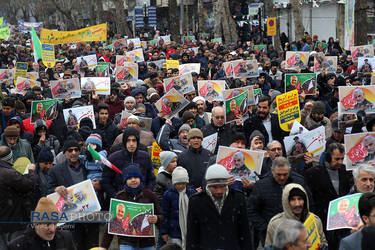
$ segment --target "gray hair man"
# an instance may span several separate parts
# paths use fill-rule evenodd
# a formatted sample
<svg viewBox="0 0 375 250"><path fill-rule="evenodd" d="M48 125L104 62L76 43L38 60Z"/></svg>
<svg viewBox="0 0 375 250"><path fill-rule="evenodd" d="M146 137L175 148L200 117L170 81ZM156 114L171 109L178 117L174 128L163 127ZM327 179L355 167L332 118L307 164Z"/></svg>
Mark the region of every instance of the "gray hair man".
<svg viewBox="0 0 375 250"><path fill-rule="evenodd" d="M271 169L273 162L276 157L283 156L283 147L279 141L273 140L267 144L267 147L268 157L265 157L263 160L262 168L261 173L263 175L268 173Z"/></svg>
<svg viewBox="0 0 375 250"><path fill-rule="evenodd" d="M360 164L353 172L354 182L355 184L352 189L350 193L362 193L373 192L374 188L374 183L375 171L374 167L368 164Z"/></svg>

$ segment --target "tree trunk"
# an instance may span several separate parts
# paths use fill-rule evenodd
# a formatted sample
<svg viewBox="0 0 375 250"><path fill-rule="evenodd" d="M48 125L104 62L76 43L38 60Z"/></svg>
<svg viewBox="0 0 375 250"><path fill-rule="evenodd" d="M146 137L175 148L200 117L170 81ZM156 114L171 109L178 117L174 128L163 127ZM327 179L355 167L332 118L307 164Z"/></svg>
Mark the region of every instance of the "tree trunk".
<svg viewBox="0 0 375 250"><path fill-rule="evenodd" d="M294 22L295 32L295 36L294 40L298 41L302 38L304 37L304 28L303 24L302 15L299 3L299 0L291 0L291 4ZM288 39L292 40L291 38Z"/></svg>
<svg viewBox="0 0 375 250"><path fill-rule="evenodd" d="M125 10L124 8L124 4L123 0L116 0L115 3L116 8L114 11L114 18L116 23L117 29L117 33L123 36L125 35L130 37L133 35L132 34L128 26L128 24L126 20L126 16L128 15L128 10Z"/></svg>
<svg viewBox="0 0 375 250"><path fill-rule="evenodd" d="M198 32L201 33L205 33L204 16L203 4L203 0L198 0L197 3L198 1L197 7L198 5Z"/></svg>
<svg viewBox="0 0 375 250"><path fill-rule="evenodd" d="M168 11L168 18L171 34L172 41L174 41L178 44L181 40L179 29L180 18L179 17L179 12L177 2L176 0L169 0L168 3L169 8Z"/></svg>
<svg viewBox="0 0 375 250"><path fill-rule="evenodd" d="M215 38L223 38L223 39L227 45L233 42L237 43L237 38L238 38L236 29L236 25L231 15L229 8L228 0L218 0L214 2L213 1L214 6L215 24L214 33L215 31Z"/></svg>
<svg viewBox="0 0 375 250"><path fill-rule="evenodd" d="M214 30L214 34L215 38L222 37L222 26L221 22L222 18L219 11L219 0L213 0L213 5L215 20Z"/></svg>
<svg viewBox="0 0 375 250"><path fill-rule="evenodd" d="M237 43L238 35L237 30L237 26L235 21L233 20L232 15L230 12L229 5L229 1L227 0L222 0L224 3L224 7L226 15L225 16L223 19L224 22L228 22L229 30L229 38L225 38L230 40L230 43L235 42L233 43Z"/></svg>
<svg viewBox="0 0 375 250"><path fill-rule="evenodd" d="M367 18L366 7L367 1L363 0L356 0L355 3L355 10L354 17L355 15L354 26L354 45L357 46L362 45L366 45L367 43Z"/></svg>

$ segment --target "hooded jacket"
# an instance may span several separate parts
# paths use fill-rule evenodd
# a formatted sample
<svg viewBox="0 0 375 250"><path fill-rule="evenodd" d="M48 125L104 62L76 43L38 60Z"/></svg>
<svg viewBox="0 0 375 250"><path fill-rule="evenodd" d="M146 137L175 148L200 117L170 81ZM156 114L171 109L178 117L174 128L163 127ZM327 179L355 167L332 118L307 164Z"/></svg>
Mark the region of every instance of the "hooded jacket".
<svg viewBox="0 0 375 250"><path fill-rule="evenodd" d="M23 157L25 157L29 159L31 163L35 163L34 158L33 152L29 142L18 137L17 142L18 143L14 146L12 146L8 145L7 141L3 133L1 136L0 146L7 146L11 148L13 155L13 162L15 162L18 158Z"/></svg>
<svg viewBox="0 0 375 250"><path fill-rule="evenodd" d="M139 150L140 139L138 131L134 127L129 127L124 130L123 136L123 149L115 152L109 156L108 160L118 168L122 171L125 165L129 163L136 163L139 165L142 172L144 189L145 188L153 190L155 182L155 177L150 155L148 153ZM122 174L119 174L106 166L103 171L102 181L102 185L103 189L107 193L110 198L114 198L116 194L124 188L123 178ZM129 152L126 146L126 143L130 135L135 135L137 142L137 147L134 153Z"/></svg>
<svg viewBox="0 0 375 250"><path fill-rule="evenodd" d="M8 121L7 127L8 126L10 125L10 121L14 121L13 120L17 121L21 128L20 135L19 135L21 139L23 139L29 141L31 144L31 142L33 135L32 133L28 132L25 131L25 127L24 127L22 119L18 116L16 116L12 118Z"/></svg>
<svg viewBox="0 0 375 250"><path fill-rule="evenodd" d="M49 134L48 128L46 124L43 120L39 119L35 121L34 128L34 134L32 140L31 145L34 155L34 159L37 159L40 152L44 147L48 147L52 149L52 152L55 158L60 151L60 144L56 137L52 135ZM39 144L40 136L38 135L38 131L44 129L46 132L45 140L44 144Z"/></svg>
<svg viewBox="0 0 375 250"><path fill-rule="evenodd" d="M146 117L150 118L154 118L157 116L157 112L156 114L155 110L151 104L147 103L143 103L146 107ZM142 94L144 98L144 100L146 100L146 96L145 95L140 89L136 88L131 91L131 96L135 97L137 94L142 93Z"/></svg>
<svg viewBox="0 0 375 250"><path fill-rule="evenodd" d="M288 219L297 220L303 223L305 222L300 220L293 212L289 204L289 195L291 190L295 188L299 189L305 193L305 203L303 209L303 217L305 221L310 215L309 206L309 199L307 199L308 196L305 190L301 185L292 183L285 186L282 196L282 200L283 212L276 215L271 219L268 225L266 238L265 245L267 246L273 243L273 240L277 225L283 221ZM327 243L323 230L322 222L318 216L314 214L315 221L317 225L320 239L322 243Z"/></svg>

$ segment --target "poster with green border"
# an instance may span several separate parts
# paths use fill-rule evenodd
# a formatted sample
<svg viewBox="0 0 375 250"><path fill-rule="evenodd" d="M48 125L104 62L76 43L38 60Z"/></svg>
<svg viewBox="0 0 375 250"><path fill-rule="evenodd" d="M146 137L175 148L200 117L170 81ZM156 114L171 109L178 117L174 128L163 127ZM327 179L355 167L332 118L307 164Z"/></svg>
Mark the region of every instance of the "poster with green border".
<svg viewBox="0 0 375 250"><path fill-rule="evenodd" d="M98 77L109 77L109 71L110 63L98 63L96 67L96 73Z"/></svg>
<svg viewBox="0 0 375 250"><path fill-rule="evenodd" d="M317 83L317 74L315 73L303 73L299 74L285 74L285 92L288 92L297 89L299 94L303 92L307 95L315 95Z"/></svg>
<svg viewBox="0 0 375 250"><path fill-rule="evenodd" d="M267 45L263 45L259 44L261 45L254 45L251 47L251 51L252 49L255 53L256 54L262 54L267 52Z"/></svg>
<svg viewBox="0 0 375 250"><path fill-rule="evenodd" d="M31 113L30 115L31 119L31 123L35 123L36 120L41 119L46 122L47 121L55 119L57 116L57 102L56 98L51 100L50 100L33 101L31 107Z"/></svg>
<svg viewBox="0 0 375 250"><path fill-rule="evenodd" d="M242 93L230 99L226 100L225 101L225 122L227 123L231 123L235 122L237 116L240 115L244 115L247 111L248 89Z"/></svg>

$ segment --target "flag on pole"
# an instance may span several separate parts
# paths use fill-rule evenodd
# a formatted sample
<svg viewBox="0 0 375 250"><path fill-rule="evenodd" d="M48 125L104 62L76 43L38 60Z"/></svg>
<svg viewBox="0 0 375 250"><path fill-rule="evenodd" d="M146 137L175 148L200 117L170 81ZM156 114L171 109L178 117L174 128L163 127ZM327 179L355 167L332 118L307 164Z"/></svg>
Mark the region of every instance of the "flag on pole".
<svg viewBox="0 0 375 250"><path fill-rule="evenodd" d="M39 58L40 59L42 58L41 45L41 43L37 35L33 26L31 26L32 32L32 47L34 55L34 61L37 62Z"/></svg>
<svg viewBox="0 0 375 250"><path fill-rule="evenodd" d="M94 159L99 161L103 163L110 168L116 172L120 174L122 174L122 171L120 170L114 165L110 162L103 156L98 153L98 152L93 149L88 145L89 151Z"/></svg>

